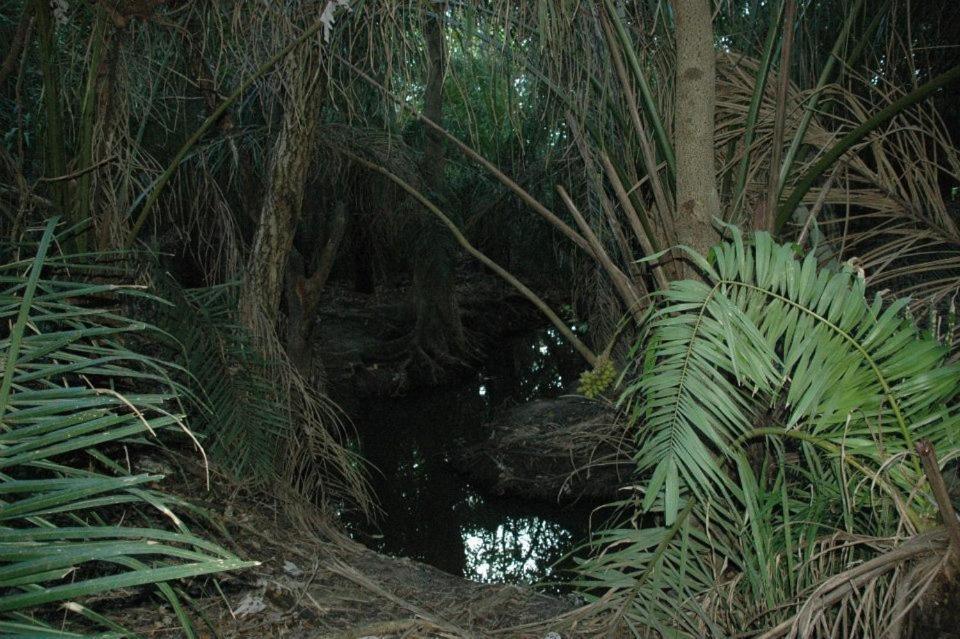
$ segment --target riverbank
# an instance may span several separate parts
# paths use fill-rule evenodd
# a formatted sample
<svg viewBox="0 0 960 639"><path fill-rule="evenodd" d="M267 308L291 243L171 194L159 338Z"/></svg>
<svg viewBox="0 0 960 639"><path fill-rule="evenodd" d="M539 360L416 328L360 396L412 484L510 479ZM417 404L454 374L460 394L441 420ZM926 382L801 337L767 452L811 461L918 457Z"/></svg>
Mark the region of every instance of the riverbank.
<svg viewBox="0 0 960 639"><path fill-rule="evenodd" d="M204 510L223 529L211 532L240 556L261 562L256 568L211 579L196 579L187 583L199 638L248 639L258 638L341 639L412 637L499 637L540 639L554 632L562 638L586 636L577 630L576 616L569 616L579 605L573 597L552 597L522 586L481 584L457 577L417 561L389 557L366 548L346 538L318 514L285 510L278 499L243 488L219 476L209 490L198 496L195 482L203 482L202 472L189 458L172 458L165 463L183 468L189 476L169 487ZM184 636L170 607L140 605L122 606L122 600L114 604L122 623L151 639L170 639Z"/></svg>

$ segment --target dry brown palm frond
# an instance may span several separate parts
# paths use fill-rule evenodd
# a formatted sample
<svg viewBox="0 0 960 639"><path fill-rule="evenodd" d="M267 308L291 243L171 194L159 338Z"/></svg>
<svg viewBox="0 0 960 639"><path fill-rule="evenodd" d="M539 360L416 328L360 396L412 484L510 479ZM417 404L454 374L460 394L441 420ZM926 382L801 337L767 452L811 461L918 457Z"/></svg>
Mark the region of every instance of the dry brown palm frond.
<svg viewBox="0 0 960 639"><path fill-rule="evenodd" d="M857 562L840 572L829 571L803 596L796 613L760 635L760 639L804 639L819 637L841 639L854 633L875 636L904 636L909 630L911 620L909 614L924 596L943 582L951 552L945 532L942 528L905 539L883 539L835 537L821 555L819 561L834 561L832 554L838 551L846 556L855 546L867 545L877 555L867 561Z"/></svg>
<svg viewBox="0 0 960 639"><path fill-rule="evenodd" d="M826 202L834 205L832 214L819 221L841 260L856 259L870 283L879 290L888 289L899 295L908 295L916 299L915 309L919 311L932 307L943 311L960 289L960 218L957 205L945 200L945 193L960 183L960 171L956 161L956 151L938 115L929 108L917 108L898 116L885 128L872 134L860 148L860 153L846 161L843 168L844 181L827 193ZM870 109L852 93L844 92L842 105L848 109L847 120L860 121ZM873 100L885 102L898 95L898 89L876 87Z"/></svg>
<svg viewBox="0 0 960 639"><path fill-rule="evenodd" d="M932 306L944 314L960 289L960 218L957 206L944 198L952 185L960 184L960 169L957 153L938 114L931 107L916 107L896 117L889 125L871 134L842 158L826 188L814 188L803 198L806 209L796 220L796 229L811 221L820 239L823 258L844 261L854 259L875 289L914 297L916 312L924 313ZM737 166L745 152L752 156L743 202L728 201L727 219L742 222L752 220L765 204L770 151L776 106L773 88L768 86L761 104L753 148L744 150L735 144L740 137L758 63L746 57L722 52L718 66L718 100L717 143L721 175ZM796 174L815 163L821 153L878 109L900 96L903 90L881 79L861 77L848 70L848 86L828 85L820 102L829 102L833 109L819 112L806 132L804 147L810 150ZM799 122L799 107L809 95L792 84L788 91L785 125L788 140ZM808 219L807 210L818 209L815 219Z"/></svg>
<svg viewBox="0 0 960 639"><path fill-rule="evenodd" d="M290 499L287 504L291 512L307 517L316 505L324 509L334 509L348 503L369 516L375 509L363 461L344 446L352 431L349 421L338 406L322 393L322 374L308 379L291 363L272 320L262 314L245 320L245 325L255 332L254 341L262 351L268 367L267 376L275 380L275 385L288 411L284 417L298 433L286 442L285 463L280 470L281 478L280 489L289 490Z"/></svg>

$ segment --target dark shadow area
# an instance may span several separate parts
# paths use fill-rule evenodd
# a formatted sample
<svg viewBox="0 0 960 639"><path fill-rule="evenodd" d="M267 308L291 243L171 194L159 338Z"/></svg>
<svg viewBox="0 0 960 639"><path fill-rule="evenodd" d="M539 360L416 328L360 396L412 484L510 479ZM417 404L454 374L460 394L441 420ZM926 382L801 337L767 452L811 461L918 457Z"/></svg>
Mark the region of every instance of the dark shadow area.
<svg viewBox="0 0 960 639"><path fill-rule="evenodd" d="M456 385L415 392L406 396L357 405L352 413L359 435L362 454L381 471L373 474L373 484L384 514L375 526L354 526L355 534L373 548L390 554L418 559L449 572L482 582L529 583L558 576L552 566L577 544L586 541L591 505L583 503L565 506L486 494L470 481L459 460L464 448L480 443L489 433L489 424L497 409L507 405L560 395L575 380L583 365L553 329L545 329L506 340L472 377Z"/></svg>

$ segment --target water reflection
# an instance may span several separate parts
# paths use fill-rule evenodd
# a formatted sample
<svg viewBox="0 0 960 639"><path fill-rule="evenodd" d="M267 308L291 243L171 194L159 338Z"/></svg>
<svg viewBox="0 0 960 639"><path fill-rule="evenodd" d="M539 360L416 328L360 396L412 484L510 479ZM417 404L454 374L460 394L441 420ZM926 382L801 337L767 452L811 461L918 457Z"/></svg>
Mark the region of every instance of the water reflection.
<svg viewBox="0 0 960 639"><path fill-rule="evenodd" d="M487 437L482 426L492 419L495 409L510 401L516 403L562 394L577 378L584 365L555 329L550 328L504 344L475 378L455 388L433 389L399 398L367 403L355 417L362 453L381 471L371 479L384 513L376 526L359 528L356 535L381 552L418 559L454 574L481 581L528 583L555 576L550 567L586 535L586 507L574 511L511 499L482 496L472 488L457 467L458 451Z"/></svg>
<svg viewBox="0 0 960 639"><path fill-rule="evenodd" d="M552 565L562 557L563 551L571 545L573 534L555 522L532 516L516 518L509 517L493 530L469 526L460 531L466 553L465 577L483 583L532 583L552 576Z"/></svg>

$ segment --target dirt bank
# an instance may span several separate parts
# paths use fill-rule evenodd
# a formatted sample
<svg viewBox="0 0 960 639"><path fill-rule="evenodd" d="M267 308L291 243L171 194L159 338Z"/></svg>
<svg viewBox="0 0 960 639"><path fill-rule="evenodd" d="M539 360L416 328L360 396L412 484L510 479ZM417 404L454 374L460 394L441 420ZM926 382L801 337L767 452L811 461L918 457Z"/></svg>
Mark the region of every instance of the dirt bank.
<svg viewBox="0 0 960 639"><path fill-rule="evenodd" d="M276 502L262 494L252 493L220 479L209 492L197 495L195 477L177 487L184 497L208 510L224 527L219 537L241 557L261 561L261 565L245 572L189 581L185 588L192 600L199 638L263 638L342 639L410 637L502 637L531 638L580 636L573 619L555 619L576 608L575 599L542 595L531 589L510 585L488 585L471 582L414 561L383 556L353 542L323 525L310 531L281 515ZM171 609L165 605L130 605L128 597L102 603L114 609L112 616L149 638L164 639L184 636Z"/></svg>
<svg viewBox="0 0 960 639"><path fill-rule="evenodd" d="M632 469L630 442L625 440L622 427L617 426L615 412L609 404L573 396L563 396L558 398L532 401L504 410L492 424L490 437L478 446L472 447L465 451L463 468L486 488L500 494L509 494L531 499L561 502L582 499L598 501L612 499Z"/></svg>

